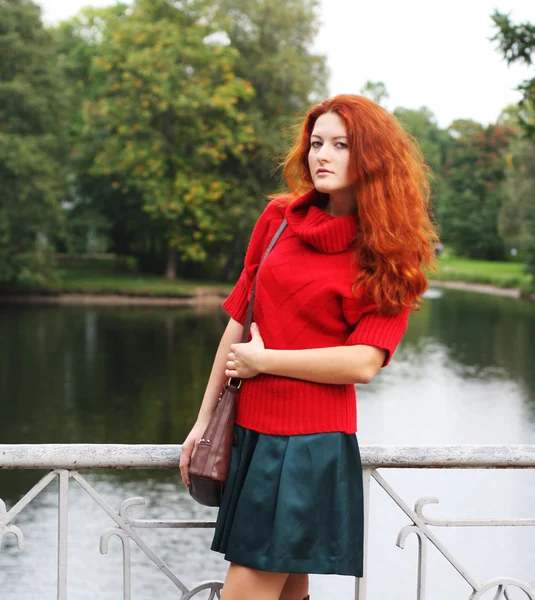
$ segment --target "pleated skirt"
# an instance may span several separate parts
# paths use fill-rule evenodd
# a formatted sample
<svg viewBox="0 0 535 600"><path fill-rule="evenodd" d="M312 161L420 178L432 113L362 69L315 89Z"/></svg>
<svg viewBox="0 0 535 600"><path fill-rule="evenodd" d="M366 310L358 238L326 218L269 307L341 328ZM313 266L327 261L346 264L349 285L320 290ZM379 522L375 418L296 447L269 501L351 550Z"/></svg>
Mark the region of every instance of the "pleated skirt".
<svg viewBox="0 0 535 600"><path fill-rule="evenodd" d="M259 570L292 573L338 574L361 577L363 565L363 493L361 460L356 436L343 433L327 433L291 436L266 435L237 426L228 481L218 515L212 550L223 553L228 561Z"/></svg>

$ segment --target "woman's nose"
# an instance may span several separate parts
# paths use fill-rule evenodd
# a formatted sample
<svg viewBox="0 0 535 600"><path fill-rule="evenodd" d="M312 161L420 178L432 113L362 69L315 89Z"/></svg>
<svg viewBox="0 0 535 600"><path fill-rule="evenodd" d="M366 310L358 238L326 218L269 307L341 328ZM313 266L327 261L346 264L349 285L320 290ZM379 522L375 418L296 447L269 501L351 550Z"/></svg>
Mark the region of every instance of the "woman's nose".
<svg viewBox="0 0 535 600"><path fill-rule="evenodd" d="M321 160L328 160L330 155L329 150L327 149L325 143L320 149L317 155L318 159Z"/></svg>

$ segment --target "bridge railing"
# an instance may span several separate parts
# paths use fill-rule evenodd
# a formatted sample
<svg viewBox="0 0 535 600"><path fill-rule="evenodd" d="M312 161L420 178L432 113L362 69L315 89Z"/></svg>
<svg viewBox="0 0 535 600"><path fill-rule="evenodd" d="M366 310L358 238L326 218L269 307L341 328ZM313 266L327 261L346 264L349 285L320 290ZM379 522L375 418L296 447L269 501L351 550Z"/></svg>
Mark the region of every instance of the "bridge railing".
<svg viewBox="0 0 535 600"><path fill-rule="evenodd" d="M100 553L107 554L110 537L116 536L121 540L123 551L123 599L132 599L132 578L131 544L136 544L178 589L181 600L199 598L220 599L222 581L203 581L189 588L144 540L139 530L165 528L212 528L215 524L209 521L188 520L136 519L129 514L129 507L145 503L141 496L124 499L119 510L115 510L99 492L79 471L102 469L177 469L180 456L180 445L123 445L67 444L21 445L0 445L0 469L37 469L46 471L45 475L10 508L0 498L0 551L4 537L14 535L19 550L24 550L24 534L16 524L17 517L51 482L58 480L58 519L57 600L67 600L69 488L75 482L115 523L101 534ZM422 497L416 501L414 507L409 506L389 483L380 469L530 469L535 467L535 446L362 446L361 451L364 473L365 509L365 576L355 581L355 600L367 600L367 560L370 486L373 480L403 512L409 521L398 534L397 545L403 547L408 536L415 533L418 540L418 569L416 599L427 599L427 559L430 546L434 546L451 565L472 590L469 600L478 600L492 590L497 598L509 599L514 589L522 590L528 600L535 600L535 582L527 582L509 577L498 577L480 583L436 535L435 529L442 527L480 527L535 526L535 519L442 520L426 516L424 506L438 503L437 497ZM2 556L0 552L0 569L2 565Z"/></svg>

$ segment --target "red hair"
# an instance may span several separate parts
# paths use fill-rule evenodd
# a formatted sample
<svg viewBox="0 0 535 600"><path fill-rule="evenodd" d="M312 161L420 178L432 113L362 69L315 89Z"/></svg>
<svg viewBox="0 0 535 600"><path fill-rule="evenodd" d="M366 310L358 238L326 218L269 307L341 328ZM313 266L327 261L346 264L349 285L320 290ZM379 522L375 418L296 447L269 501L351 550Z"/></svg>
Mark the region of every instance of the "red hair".
<svg viewBox="0 0 535 600"><path fill-rule="evenodd" d="M355 95L338 95L311 108L300 126L296 141L283 163L285 179L292 193L283 199L293 199L314 188L308 162L310 139L316 120L325 113L336 113L345 123L350 154L350 175L354 183L357 212L357 237L355 250L358 267L354 288L356 294L364 294L383 313L394 314L405 308L417 309L428 285L424 267L432 268L435 253L433 245L438 239L430 218L428 168L415 140L405 131L395 117L367 98Z"/></svg>

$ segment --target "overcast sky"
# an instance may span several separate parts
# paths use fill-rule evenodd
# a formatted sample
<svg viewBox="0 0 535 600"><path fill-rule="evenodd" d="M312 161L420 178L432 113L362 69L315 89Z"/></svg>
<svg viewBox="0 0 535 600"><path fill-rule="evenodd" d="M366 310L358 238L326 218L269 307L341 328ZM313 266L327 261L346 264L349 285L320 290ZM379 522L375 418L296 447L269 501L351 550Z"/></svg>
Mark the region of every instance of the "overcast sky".
<svg viewBox="0 0 535 600"><path fill-rule="evenodd" d="M514 21L535 21L535 0L374 0L321 0L321 29L314 49L327 56L330 73L330 93L358 93L367 80L385 82L390 98L386 107L392 110L397 106L416 108L425 105L435 113L440 126L445 127L455 118L471 118L484 123L493 122L506 105L517 102L521 95L514 88L534 73L534 67L508 66L490 39L494 34L491 17L494 9L511 14ZM103 6L114 3L109 0L38 0L42 7L45 20L50 23L72 16L84 5Z"/></svg>

